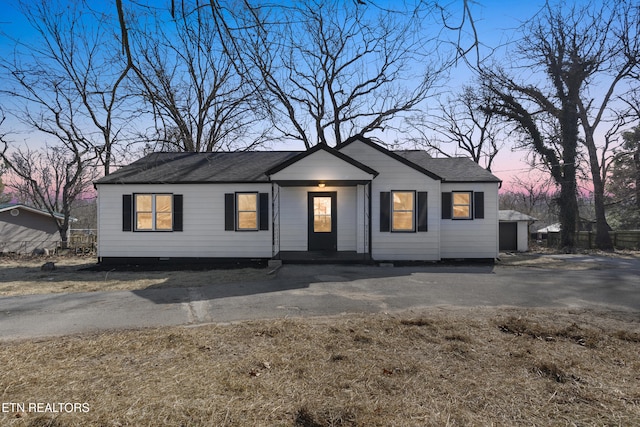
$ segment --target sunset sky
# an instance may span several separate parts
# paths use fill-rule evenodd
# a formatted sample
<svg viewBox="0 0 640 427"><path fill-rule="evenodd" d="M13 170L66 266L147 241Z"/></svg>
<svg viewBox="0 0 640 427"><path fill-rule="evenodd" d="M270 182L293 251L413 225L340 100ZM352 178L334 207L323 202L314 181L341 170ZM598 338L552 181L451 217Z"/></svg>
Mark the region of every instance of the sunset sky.
<svg viewBox="0 0 640 427"><path fill-rule="evenodd" d="M490 0L480 0L471 2L473 16L482 46L481 55L487 55L490 49L505 45L516 40L518 36L517 28L526 21L543 7L545 1L539 0L521 2ZM529 167L523 162L526 152L512 152L510 144L507 140L505 146L494 161L493 173L504 181L504 187L508 187L515 174L524 179L529 172ZM0 31L27 42L33 41L29 28L14 8L3 5L3 16L0 20ZM464 84L471 83L473 75L462 63L452 71L447 85L454 91ZM25 134L19 139L30 145L43 143L41 137L33 134ZM6 57L11 54L11 47L4 43L0 47L0 54ZM452 1L449 5L453 10L461 10L462 1ZM500 58L505 48L499 48L496 52L496 57ZM293 149L290 144L286 149ZM383 134L380 139L385 139Z"/></svg>

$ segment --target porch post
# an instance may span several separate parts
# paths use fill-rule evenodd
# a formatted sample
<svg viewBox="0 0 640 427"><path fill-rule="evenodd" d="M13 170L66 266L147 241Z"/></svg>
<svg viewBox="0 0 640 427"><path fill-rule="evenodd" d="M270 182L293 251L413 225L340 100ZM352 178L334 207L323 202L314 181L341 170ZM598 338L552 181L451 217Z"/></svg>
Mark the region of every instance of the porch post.
<svg viewBox="0 0 640 427"><path fill-rule="evenodd" d="M272 225L272 258L275 258L279 254L280 250L280 187L276 183L272 182L271 201Z"/></svg>

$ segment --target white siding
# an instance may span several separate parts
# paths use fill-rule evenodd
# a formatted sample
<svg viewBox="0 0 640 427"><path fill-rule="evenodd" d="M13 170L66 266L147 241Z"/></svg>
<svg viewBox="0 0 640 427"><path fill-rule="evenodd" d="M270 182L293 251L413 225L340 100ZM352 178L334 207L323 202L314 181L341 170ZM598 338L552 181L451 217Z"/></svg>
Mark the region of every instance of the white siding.
<svg viewBox="0 0 640 427"><path fill-rule="evenodd" d="M224 230L224 194L240 191L271 193L271 184L192 184L106 185L98 185L98 257L157 257L270 258L272 254L272 242L271 205L269 215L269 230L240 232ZM122 232L122 195L134 193L170 193L183 195L183 232Z"/></svg>
<svg viewBox="0 0 640 427"><path fill-rule="evenodd" d="M272 181L285 180L368 180L372 178L372 175L333 155L325 151L321 150L311 154L295 163L276 173L271 176Z"/></svg>
<svg viewBox="0 0 640 427"><path fill-rule="evenodd" d="M529 236L528 227L528 221L517 221L517 251L521 252L525 252L529 250L528 245Z"/></svg>
<svg viewBox="0 0 640 427"><path fill-rule="evenodd" d="M378 176L372 181L372 209L371 216L372 238L372 255L375 260L440 260L439 248L440 234L439 230L440 214L440 181L431 178L418 171L359 141L355 141L340 150L347 155L379 172ZM380 232L380 193L394 190L405 190L428 193L428 212L427 216L428 226L428 232L402 233Z"/></svg>
<svg viewBox="0 0 640 427"><path fill-rule="evenodd" d="M484 192L484 219L459 220L441 219L441 258L496 258L498 254L498 183L442 183L442 192L463 191Z"/></svg>
<svg viewBox="0 0 640 427"><path fill-rule="evenodd" d="M357 235L357 219L358 215L356 199L356 187L326 187L322 188L316 187L280 187L280 251L308 251L308 192L337 192L337 251L354 251L358 250Z"/></svg>

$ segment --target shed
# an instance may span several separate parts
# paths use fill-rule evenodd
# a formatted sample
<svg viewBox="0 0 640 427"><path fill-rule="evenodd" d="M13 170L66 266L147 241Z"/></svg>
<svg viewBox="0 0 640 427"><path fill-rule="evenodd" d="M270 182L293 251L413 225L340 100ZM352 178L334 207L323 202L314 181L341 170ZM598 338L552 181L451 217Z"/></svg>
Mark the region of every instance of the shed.
<svg viewBox="0 0 640 427"><path fill-rule="evenodd" d="M529 238L529 234L528 229L530 224L537 220L530 216L514 210L499 210L499 247L500 251L510 251L525 252L529 250L528 244Z"/></svg>
<svg viewBox="0 0 640 427"><path fill-rule="evenodd" d="M64 218L62 214L54 213L54 218L46 211L22 204L10 203L0 205L0 253L9 253L28 254L41 249L55 250L60 240L57 222L61 222Z"/></svg>

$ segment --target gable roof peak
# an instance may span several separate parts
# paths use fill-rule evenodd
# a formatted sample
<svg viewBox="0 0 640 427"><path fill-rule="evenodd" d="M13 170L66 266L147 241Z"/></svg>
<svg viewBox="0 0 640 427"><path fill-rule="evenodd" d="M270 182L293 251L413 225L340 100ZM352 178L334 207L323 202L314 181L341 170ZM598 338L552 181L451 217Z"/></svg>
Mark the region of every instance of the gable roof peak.
<svg viewBox="0 0 640 427"><path fill-rule="evenodd" d="M285 160L279 164L265 171L265 175L270 176L311 155L321 150L326 152L346 162L367 173L377 176L378 172L345 154L340 152L336 149L330 147L325 144L318 144L305 151L301 152L297 155Z"/></svg>

